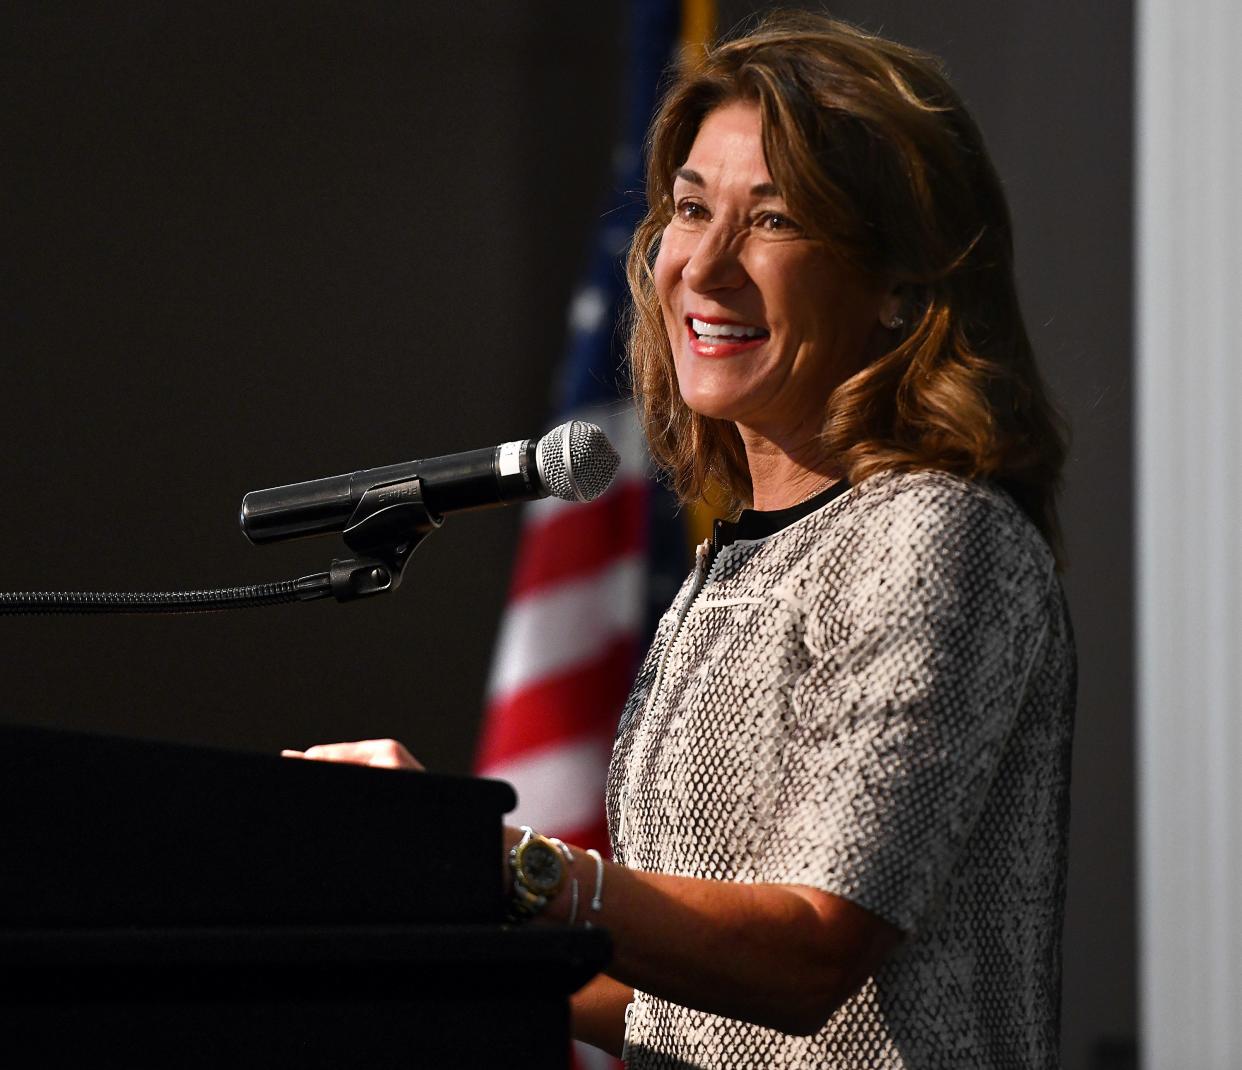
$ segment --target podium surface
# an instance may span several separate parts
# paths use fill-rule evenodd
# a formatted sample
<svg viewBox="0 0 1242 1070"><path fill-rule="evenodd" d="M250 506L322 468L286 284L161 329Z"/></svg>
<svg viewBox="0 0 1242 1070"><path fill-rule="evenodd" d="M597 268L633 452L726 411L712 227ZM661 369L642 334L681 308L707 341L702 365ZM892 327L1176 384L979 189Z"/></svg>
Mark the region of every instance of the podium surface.
<svg viewBox="0 0 1242 1070"><path fill-rule="evenodd" d="M502 816L516 801L511 787L500 782L358 767L14 726L0 726L0 824L8 846L0 874L0 1031L6 1038L5 1066L230 1067L568 1067L568 996L606 964L609 944L605 932L503 926L500 859Z"/></svg>
<svg viewBox="0 0 1242 1070"><path fill-rule="evenodd" d="M517 803L511 786L499 781L288 759L272 755L0 724L0 824L8 856L0 870L0 925L68 926L238 924L432 924L497 923L503 918L500 859L503 815Z"/></svg>

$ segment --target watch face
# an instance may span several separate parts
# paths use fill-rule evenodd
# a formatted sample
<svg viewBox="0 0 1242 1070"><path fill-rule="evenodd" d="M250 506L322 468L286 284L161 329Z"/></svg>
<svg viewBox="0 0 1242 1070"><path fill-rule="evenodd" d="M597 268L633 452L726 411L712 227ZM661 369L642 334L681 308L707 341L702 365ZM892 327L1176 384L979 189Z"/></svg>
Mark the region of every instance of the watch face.
<svg viewBox="0 0 1242 1070"><path fill-rule="evenodd" d="M537 839L526 844L519 853L518 863L523 881L530 888L542 894L548 894L558 889L562 880L564 872L563 862L559 853L554 846Z"/></svg>

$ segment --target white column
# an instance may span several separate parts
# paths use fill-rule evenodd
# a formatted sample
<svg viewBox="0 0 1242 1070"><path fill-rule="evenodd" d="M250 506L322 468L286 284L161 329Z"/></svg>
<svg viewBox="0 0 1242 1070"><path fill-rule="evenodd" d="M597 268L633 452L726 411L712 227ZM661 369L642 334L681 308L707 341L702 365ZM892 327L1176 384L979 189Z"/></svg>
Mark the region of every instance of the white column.
<svg viewBox="0 0 1242 1070"><path fill-rule="evenodd" d="M1242 4L1237 0L1137 0L1137 384L1138 618L1141 1048L1145 1070L1239 1070L1242 1066Z"/></svg>

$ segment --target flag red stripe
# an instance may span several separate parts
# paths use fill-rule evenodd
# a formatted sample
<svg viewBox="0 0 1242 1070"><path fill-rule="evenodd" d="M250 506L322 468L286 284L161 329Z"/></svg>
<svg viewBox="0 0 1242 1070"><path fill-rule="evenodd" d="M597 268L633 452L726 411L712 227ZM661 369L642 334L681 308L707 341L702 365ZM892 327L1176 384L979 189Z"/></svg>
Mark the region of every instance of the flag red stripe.
<svg viewBox="0 0 1242 1070"><path fill-rule="evenodd" d="M643 484L629 483L609 492L599 499L561 512L524 534L511 584L510 599L516 599L557 583L592 574L617 559L645 553L647 542L647 489Z"/></svg>
<svg viewBox="0 0 1242 1070"><path fill-rule="evenodd" d="M632 680L638 644L635 636L619 636L610 642L601 654L565 673L547 677L491 704L487 709L476 767L485 773L491 765L512 759L535 749L586 736L610 735L617 721Z"/></svg>

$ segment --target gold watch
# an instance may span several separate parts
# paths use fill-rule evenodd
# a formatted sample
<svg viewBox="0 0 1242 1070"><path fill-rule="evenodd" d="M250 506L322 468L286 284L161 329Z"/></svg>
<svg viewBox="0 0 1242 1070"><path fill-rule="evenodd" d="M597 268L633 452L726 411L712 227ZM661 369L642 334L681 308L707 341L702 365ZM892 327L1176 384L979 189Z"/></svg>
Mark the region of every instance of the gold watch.
<svg viewBox="0 0 1242 1070"><path fill-rule="evenodd" d="M509 918L514 921L527 921L542 911L564 886L568 875L566 860L559 845L549 838L536 833L528 826L522 826L523 838L509 851L508 860L512 877L512 888L509 900Z"/></svg>

